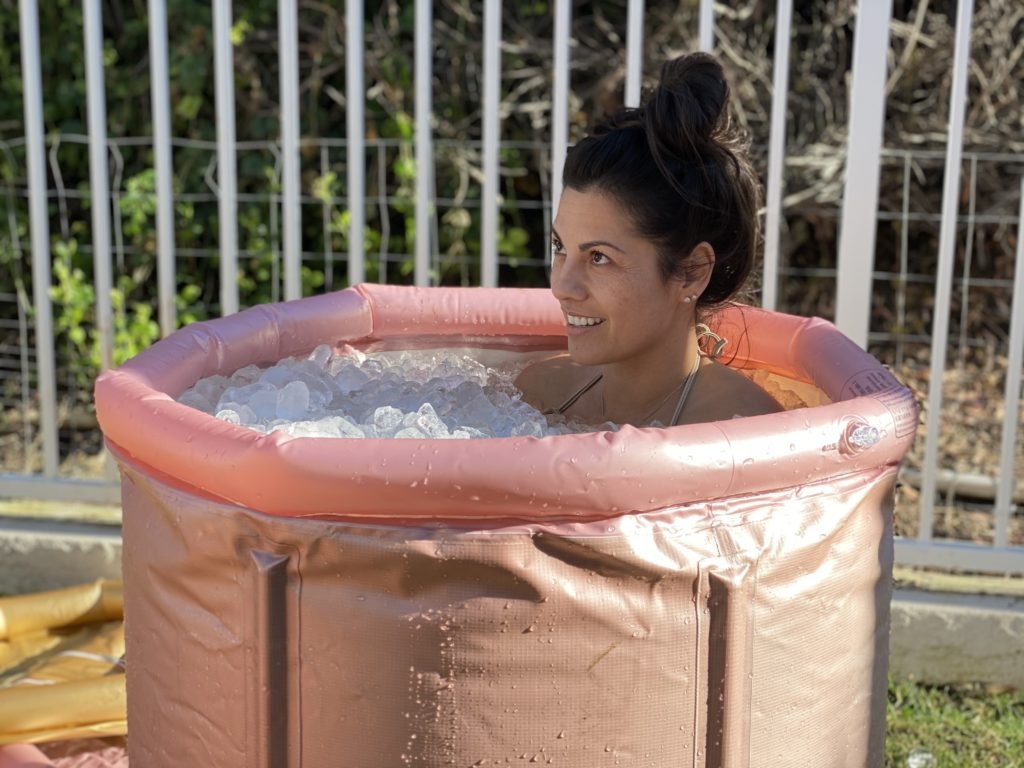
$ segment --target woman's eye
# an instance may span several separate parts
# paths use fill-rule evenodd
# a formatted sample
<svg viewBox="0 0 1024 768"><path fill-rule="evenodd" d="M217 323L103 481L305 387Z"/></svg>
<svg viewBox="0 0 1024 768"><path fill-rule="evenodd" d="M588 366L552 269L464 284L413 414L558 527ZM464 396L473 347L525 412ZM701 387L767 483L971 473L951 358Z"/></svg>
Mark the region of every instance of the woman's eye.
<svg viewBox="0 0 1024 768"><path fill-rule="evenodd" d="M591 260L593 264L602 264L610 262L608 258L604 253L597 251L592 251L591 254Z"/></svg>
<svg viewBox="0 0 1024 768"><path fill-rule="evenodd" d="M564 252L564 248L563 244L559 241L553 240L551 244L552 253L561 254Z"/></svg>

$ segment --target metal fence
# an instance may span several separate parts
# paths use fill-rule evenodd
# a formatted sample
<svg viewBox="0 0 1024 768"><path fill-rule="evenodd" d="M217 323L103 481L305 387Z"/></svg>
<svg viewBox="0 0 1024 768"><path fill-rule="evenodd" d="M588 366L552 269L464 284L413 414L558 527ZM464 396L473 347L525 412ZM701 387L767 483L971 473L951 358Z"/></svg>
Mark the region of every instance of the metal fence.
<svg viewBox="0 0 1024 768"><path fill-rule="evenodd" d="M272 300L301 297L303 264L315 259L324 263L327 287L363 281L369 272L383 281L400 262L410 259L414 284L430 285L439 270L438 220L444 208L478 204L482 227L474 271L482 285L498 285L500 268L514 265L498 248L498 218L510 205L549 222L568 142L572 2L554 1L550 143L517 145L541 159L543 190L538 199L510 202L499 168L500 152L513 144L502 140L499 110L502 36L500 0L483 1L482 139L472 144L482 160L479 203L438 197L434 167L446 145L431 132L431 1L415 0L415 130L411 148L418 163L413 199L416 236L412 256L394 251L386 234L368 251L364 227L375 218L386 229L386 210L397 201L385 182L388 153L401 148L397 142L367 136L363 107L363 41L359 24L346 24L347 137L343 140L299 136L297 0L279 1L280 138L275 142L236 142L231 0L213 1L217 141L180 140L171 136L166 6L163 0L148 0L153 137L113 138L107 134L100 2L83 0L89 134L45 135L37 6L34 0L19 1L25 132L22 140L0 142L0 152L13 166L24 161L26 183L4 188L9 237L17 260L31 261L31 297L17 285L0 288L0 303L16 308L4 322L12 343L0 347L1 396L18 403L22 415L8 441L24 450L22 469L0 474L0 495L83 501L116 501L118 494L113 478L73 479L61 466L58 351L53 343L51 225L66 235L85 207L68 212L69 201L111 200L111 206L89 206L90 243L81 247L92 255L96 326L100 332L100 366L112 365L115 310L111 298L115 277L133 247L124 238L124 206L134 192L124 187L121 157L131 147L153 149L155 237L156 317L163 335L177 328L177 261L215 253L180 248L175 241L175 204L216 205L219 225L219 304L225 314L239 309L238 260L248 255L238 240L240 206L265 205L274 273ZM972 180L980 163L1024 164L1019 156L962 152L972 0L960 0L946 153L882 148L887 43L892 13L889 0L860 4L854 38L851 107L840 205L827 213L840 221L840 241L834 264L793 269L780 257L785 218L784 175L799 158L786 157L787 66L775 66L766 179L765 252L760 303L772 309L781 307L780 288L793 277L820 276L835 282L835 320L840 329L863 346L885 346L899 365L910 347L927 346L930 382L941 382L946 371L954 287L963 312L973 285L1004 289L1013 308L1003 331L1007 353L999 471L985 477L991 496L991 544L936 539L934 510L941 491L965 482L963 475L939 466L943 386L928 386L922 469L909 477L921 490L915 537L897 539L897 559L905 564L1024 574L1024 549L1012 534L1024 318L1024 269L1016 269L1012 282L972 274L970 251L975 226L995 223L1018 234L1017 264L1024 264L1020 213L978 214ZM638 104L642 79L644 0L628 0L625 104ZM943 210L932 213L911 212L911 169L929 163L942 165L944 175ZM907 233L915 221L929 221L940 231L936 274L914 274L908 258ZM274 176L264 193L239 193L237 165L246 151L274 157ZM300 170L313 161L325 176L343 157L347 192L342 198L302 190ZM175 153L208 153L206 189L172 190ZM60 147L88 146L90 165L88 192L62 183ZM913 284L934 286L932 327L915 331L906 328L908 287ZM895 264L885 267L865 257L865 243L875 243L877 225L895 221L902 236ZM871 308L880 284L896 285L893 328L871 331ZM906 181L898 209L879 204L879 176L886 168L901 170ZM792 0L778 0L774 61L788 62ZM706 50L714 47L714 4L701 0L699 40ZM313 210L323 217L323 234L314 250L303 238L303 222ZM27 204L30 226L26 243L16 223L18 207ZM958 233L966 228L966 255L956 276ZM964 164L969 174L968 212L960 212ZM346 0L347 18L363 18L362 0ZM960 322L958 350L975 344ZM340 234L336 214L344 206L347 228ZM543 264L537 257L520 261L521 267ZM344 251L334 249L339 233L344 239Z"/></svg>

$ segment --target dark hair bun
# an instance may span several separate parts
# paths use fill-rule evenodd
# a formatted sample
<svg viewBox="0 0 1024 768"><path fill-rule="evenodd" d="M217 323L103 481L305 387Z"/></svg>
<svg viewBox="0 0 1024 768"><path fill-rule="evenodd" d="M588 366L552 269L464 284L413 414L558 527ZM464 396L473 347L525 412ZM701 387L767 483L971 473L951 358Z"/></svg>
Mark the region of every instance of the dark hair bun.
<svg viewBox="0 0 1024 768"><path fill-rule="evenodd" d="M705 53L694 53L668 61L663 66L659 85L651 92L644 108L646 129L652 145L677 157L684 157L705 152L717 133L729 100L729 88L722 68L715 58Z"/></svg>

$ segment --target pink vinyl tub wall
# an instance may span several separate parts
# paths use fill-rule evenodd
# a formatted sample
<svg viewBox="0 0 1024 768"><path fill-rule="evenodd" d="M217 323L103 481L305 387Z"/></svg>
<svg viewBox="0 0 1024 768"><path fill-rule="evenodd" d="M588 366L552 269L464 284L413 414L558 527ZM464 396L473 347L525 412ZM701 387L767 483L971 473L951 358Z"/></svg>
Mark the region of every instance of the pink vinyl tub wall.
<svg viewBox="0 0 1024 768"><path fill-rule="evenodd" d="M715 317L715 327L730 340L730 365L747 371L791 406L779 414L665 429L636 429L553 437L461 441L317 439L250 432L175 403L174 398L200 378L308 352L321 343L369 348L474 347L510 357L565 347L562 317L548 290L420 288L366 286L254 310L181 330L98 380L97 411L106 439L122 469L130 762L148 768L188 765L378 768L548 764L573 768L608 766L875 766L883 762L894 480L918 422L914 398L884 368L826 322L734 306Z"/></svg>

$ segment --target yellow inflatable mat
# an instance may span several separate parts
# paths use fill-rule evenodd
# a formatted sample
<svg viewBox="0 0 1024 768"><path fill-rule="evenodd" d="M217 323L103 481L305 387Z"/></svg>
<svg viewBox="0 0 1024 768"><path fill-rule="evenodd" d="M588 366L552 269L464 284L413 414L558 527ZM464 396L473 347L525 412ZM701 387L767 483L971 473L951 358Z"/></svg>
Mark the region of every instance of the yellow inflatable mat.
<svg viewBox="0 0 1024 768"><path fill-rule="evenodd" d="M103 580L88 584L47 592L0 598L0 745L27 744L125 735L127 731L124 665L124 644L122 583Z"/></svg>

